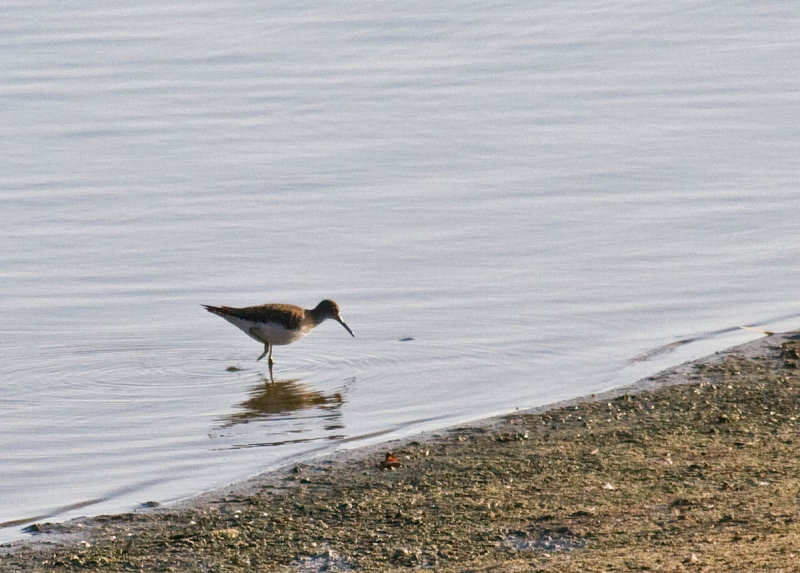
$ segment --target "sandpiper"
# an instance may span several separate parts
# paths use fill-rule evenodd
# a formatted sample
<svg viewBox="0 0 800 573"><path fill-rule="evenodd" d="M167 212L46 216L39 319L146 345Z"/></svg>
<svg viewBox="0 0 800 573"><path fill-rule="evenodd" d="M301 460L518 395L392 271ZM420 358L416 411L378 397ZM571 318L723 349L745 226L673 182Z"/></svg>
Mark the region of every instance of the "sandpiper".
<svg viewBox="0 0 800 573"><path fill-rule="evenodd" d="M272 352L273 345L288 345L307 335L312 329L327 319L335 319L354 337L353 332L341 318L338 305L333 300L323 300L313 309L305 309L299 306L287 304L267 304L243 308L221 307L203 305L208 311L221 317L239 328L252 338L264 344L264 351L258 359L259 361L268 355L268 363L271 371L273 363Z"/></svg>

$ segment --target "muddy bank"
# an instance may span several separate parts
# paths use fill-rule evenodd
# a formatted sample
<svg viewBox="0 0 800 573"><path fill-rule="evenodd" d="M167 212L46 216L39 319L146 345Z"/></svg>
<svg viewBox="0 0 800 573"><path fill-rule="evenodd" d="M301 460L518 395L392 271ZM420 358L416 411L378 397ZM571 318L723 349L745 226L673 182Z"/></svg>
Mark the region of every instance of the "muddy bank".
<svg viewBox="0 0 800 573"><path fill-rule="evenodd" d="M0 558L0 571L367 571L433 568L438 571L794 571L800 569L800 342L787 335L777 335L645 381L623 395L609 395L540 412L515 414L495 421L337 459L317 462L197 501L184 508L103 517L52 527L41 525L36 544L26 543Z"/></svg>

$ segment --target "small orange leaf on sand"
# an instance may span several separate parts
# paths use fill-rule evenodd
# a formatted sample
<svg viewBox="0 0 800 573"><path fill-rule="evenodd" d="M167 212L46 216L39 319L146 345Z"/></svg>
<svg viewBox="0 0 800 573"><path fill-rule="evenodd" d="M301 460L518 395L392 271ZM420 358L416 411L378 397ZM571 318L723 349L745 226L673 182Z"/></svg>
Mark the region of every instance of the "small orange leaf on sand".
<svg viewBox="0 0 800 573"><path fill-rule="evenodd" d="M394 469L399 468L401 464L398 458L390 452L386 454L386 455L384 460L380 464L383 469Z"/></svg>

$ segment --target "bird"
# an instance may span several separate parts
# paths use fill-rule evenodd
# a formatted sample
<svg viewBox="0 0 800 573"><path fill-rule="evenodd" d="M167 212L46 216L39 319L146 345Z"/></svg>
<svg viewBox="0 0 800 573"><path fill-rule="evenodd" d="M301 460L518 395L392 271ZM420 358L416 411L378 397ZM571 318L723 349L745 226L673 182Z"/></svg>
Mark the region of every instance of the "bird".
<svg viewBox="0 0 800 573"><path fill-rule="evenodd" d="M276 303L240 308L224 306L219 307L208 305L201 305L209 312L219 316L236 326L252 338L264 344L264 351L256 361L259 361L268 355L268 363L271 375L273 363L273 346L290 344L305 336L314 328L329 318L340 323L351 336L355 337L354 333L341 317L339 306L333 300L322 300L314 309L306 309L296 305Z"/></svg>

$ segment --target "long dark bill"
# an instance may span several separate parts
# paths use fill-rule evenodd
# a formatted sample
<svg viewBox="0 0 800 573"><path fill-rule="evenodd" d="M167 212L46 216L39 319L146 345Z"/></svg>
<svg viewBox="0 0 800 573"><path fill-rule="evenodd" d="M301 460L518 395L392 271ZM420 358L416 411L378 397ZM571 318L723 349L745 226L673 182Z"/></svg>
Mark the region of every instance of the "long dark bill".
<svg viewBox="0 0 800 573"><path fill-rule="evenodd" d="M351 329L348 326L343 320L339 319L338 320L338 321L351 335L353 337L355 336Z"/></svg>

